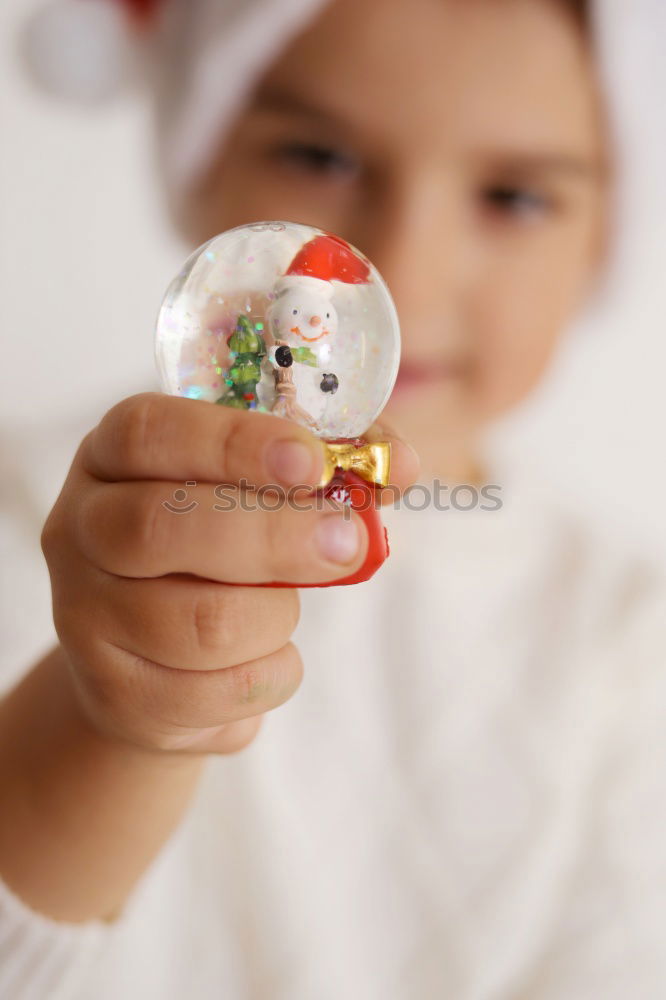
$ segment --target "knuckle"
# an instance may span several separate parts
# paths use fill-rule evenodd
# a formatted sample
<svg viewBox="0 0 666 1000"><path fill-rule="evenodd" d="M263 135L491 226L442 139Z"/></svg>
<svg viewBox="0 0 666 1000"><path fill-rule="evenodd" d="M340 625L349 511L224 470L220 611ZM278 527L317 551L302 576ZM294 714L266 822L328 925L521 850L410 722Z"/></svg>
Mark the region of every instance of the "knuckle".
<svg viewBox="0 0 666 1000"><path fill-rule="evenodd" d="M299 652L293 643L289 642L274 653L260 660L240 665L235 670L234 683L234 700L237 705L244 707L253 706L259 703L275 707L287 700L297 689L303 677L303 665Z"/></svg>
<svg viewBox="0 0 666 1000"><path fill-rule="evenodd" d="M204 656L215 654L232 648L237 637L237 631L233 621L232 609L228 607L228 603L220 594L210 590L205 590L196 596L192 610L192 625L198 653Z"/></svg>
<svg viewBox="0 0 666 1000"><path fill-rule="evenodd" d="M221 427L219 439L219 454L220 468L224 477L228 479L233 475L234 451L236 445L237 433L237 429L235 419L235 414L227 415L227 419L221 423Z"/></svg>
<svg viewBox="0 0 666 1000"><path fill-rule="evenodd" d="M187 612L188 618L187 627L194 638L189 647L197 661L224 661L225 665L236 665L245 661L250 650L256 656L279 650L289 639L298 624L300 609L299 593L294 589L259 590L213 584L197 588Z"/></svg>
<svg viewBox="0 0 666 1000"><path fill-rule="evenodd" d="M251 664L238 667L236 672L235 683L236 699L239 704L244 705L250 705L254 704L266 694L267 686L264 675L256 666Z"/></svg>
<svg viewBox="0 0 666 1000"><path fill-rule="evenodd" d="M248 419L248 414L240 411L230 409L222 426L219 448L223 473L228 478L234 479L242 474L242 470L247 470L253 466L254 450L251 437L256 430L257 421L252 418ZM251 481L247 486L254 489L257 484Z"/></svg>
<svg viewBox="0 0 666 1000"><path fill-rule="evenodd" d="M88 493L85 489L71 485L68 479L55 503L51 509L42 527L40 535L40 543L42 552L49 567L59 555L64 558L68 556L71 546L77 547L81 509L85 504Z"/></svg>
<svg viewBox="0 0 666 1000"><path fill-rule="evenodd" d="M107 533L101 491L105 487L100 487L86 492L80 497L72 527L72 531L76 547L80 551L95 565L103 563L106 545Z"/></svg>
<svg viewBox="0 0 666 1000"><path fill-rule="evenodd" d="M94 474L91 468L91 457L94 453L95 446L99 430L99 426L89 431L81 441L73 459L68 478L75 472L83 471L89 474ZM106 414L102 421L109 419Z"/></svg>
<svg viewBox="0 0 666 1000"><path fill-rule="evenodd" d="M41 550L48 564L51 562L59 548L60 536L60 528L55 510L54 508L48 516L42 529L40 538Z"/></svg>
<svg viewBox="0 0 666 1000"><path fill-rule="evenodd" d="M137 470L145 466L147 459L158 450L162 436L163 416L159 397L151 394L143 394L131 398L120 405L116 414L114 434L120 459L125 465Z"/></svg>
<svg viewBox="0 0 666 1000"><path fill-rule="evenodd" d="M149 491L141 496L136 505L131 523L127 525L123 548L126 549L126 555L136 551L140 552L144 558L149 557L149 564L159 566L169 547L169 530L170 524L164 515L164 511L161 505Z"/></svg>

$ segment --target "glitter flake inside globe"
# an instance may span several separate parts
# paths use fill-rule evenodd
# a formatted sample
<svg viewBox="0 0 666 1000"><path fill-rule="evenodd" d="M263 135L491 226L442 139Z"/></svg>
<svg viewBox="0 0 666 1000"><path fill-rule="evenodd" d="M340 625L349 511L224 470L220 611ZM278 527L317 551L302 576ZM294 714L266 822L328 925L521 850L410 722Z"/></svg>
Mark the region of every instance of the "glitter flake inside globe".
<svg viewBox="0 0 666 1000"><path fill-rule="evenodd" d="M168 289L158 317L156 350L162 388L169 393L251 411L270 412L294 420L328 440L361 437L384 407L393 387L399 363L400 339L396 311L386 285L373 265L358 251L335 236L307 226L281 221L242 226L217 236L194 253Z"/></svg>

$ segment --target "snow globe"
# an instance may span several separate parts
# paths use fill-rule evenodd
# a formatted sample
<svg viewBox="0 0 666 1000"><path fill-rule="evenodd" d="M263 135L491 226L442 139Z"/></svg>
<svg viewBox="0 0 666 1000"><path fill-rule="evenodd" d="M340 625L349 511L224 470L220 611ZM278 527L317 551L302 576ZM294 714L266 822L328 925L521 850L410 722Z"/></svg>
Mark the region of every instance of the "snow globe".
<svg viewBox="0 0 666 1000"><path fill-rule="evenodd" d="M251 412L270 413L300 424L325 441L326 467L318 491L358 511L368 530L370 543L366 562L356 574L335 584L367 580L389 554L386 533L379 518L377 494L390 480L390 446L384 442L367 442L363 436L388 401L397 373L400 354L399 324L392 298L378 271L362 253L337 236L306 225L277 221L244 225L218 235L194 252L167 290L157 321L156 356L162 389L168 393Z"/></svg>

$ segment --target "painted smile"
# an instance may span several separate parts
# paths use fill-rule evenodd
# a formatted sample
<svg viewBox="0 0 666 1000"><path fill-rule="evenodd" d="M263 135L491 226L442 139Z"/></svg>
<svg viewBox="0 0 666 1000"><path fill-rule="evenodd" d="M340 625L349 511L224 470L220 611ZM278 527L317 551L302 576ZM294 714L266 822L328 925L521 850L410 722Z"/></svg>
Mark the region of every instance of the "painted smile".
<svg viewBox="0 0 666 1000"><path fill-rule="evenodd" d="M291 332L297 335L302 339L307 342L316 342L331 331L324 329L321 333L316 336L312 337L308 337L303 334L298 326L290 328L290 332Z"/></svg>

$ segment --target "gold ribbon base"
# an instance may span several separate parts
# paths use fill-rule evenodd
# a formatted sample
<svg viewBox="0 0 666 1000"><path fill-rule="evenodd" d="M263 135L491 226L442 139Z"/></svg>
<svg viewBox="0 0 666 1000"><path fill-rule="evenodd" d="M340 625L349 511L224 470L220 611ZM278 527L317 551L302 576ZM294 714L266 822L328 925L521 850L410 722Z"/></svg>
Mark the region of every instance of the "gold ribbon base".
<svg viewBox="0 0 666 1000"><path fill-rule="evenodd" d="M320 488L329 484L337 469L353 472L368 482L383 486L388 485L390 472L390 451L391 447L389 442L379 442L356 444L352 441L333 443L324 441L325 465L319 485Z"/></svg>

